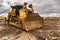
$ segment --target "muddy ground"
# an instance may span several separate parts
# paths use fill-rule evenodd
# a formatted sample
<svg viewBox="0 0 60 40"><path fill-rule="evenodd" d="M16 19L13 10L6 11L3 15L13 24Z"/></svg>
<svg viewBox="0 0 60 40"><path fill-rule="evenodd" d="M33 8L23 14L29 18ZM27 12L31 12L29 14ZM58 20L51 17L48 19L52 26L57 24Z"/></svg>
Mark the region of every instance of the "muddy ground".
<svg viewBox="0 0 60 40"><path fill-rule="evenodd" d="M21 29L11 26L5 25L4 22L0 22L0 40L60 40L60 18L53 18L55 19L51 18L52 19L47 18L45 19L44 20L44 24L46 25L40 28L35 29L28 32L25 31Z"/></svg>

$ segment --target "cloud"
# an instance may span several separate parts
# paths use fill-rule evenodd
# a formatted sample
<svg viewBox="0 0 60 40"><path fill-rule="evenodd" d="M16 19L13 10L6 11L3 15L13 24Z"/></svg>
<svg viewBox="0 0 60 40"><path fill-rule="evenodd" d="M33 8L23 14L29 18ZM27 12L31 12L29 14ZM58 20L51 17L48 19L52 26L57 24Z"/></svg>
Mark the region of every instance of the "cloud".
<svg viewBox="0 0 60 40"><path fill-rule="evenodd" d="M23 4L25 2L29 3L28 4L32 3L35 11L36 12L43 16L44 17L55 16L59 16L60 14L60 0L13 0L15 1L11 0L2 0L4 1L0 1L1 2L0 5L4 5L6 7L1 6L4 7L2 9L8 11L6 10L10 10L10 7L8 6L18 4L22 3ZM6 11L2 11L1 8L0 9L1 10L0 13L1 11L4 12Z"/></svg>

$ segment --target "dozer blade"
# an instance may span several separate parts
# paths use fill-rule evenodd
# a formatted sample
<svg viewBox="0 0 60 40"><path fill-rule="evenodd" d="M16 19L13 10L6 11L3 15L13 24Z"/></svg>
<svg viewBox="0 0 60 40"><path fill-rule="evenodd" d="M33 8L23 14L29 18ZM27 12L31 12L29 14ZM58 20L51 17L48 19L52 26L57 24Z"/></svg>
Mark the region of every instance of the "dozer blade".
<svg viewBox="0 0 60 40"><path fill-rule="evenodd" d="M25 26L21 26L20 22L19 24L15 23L11 22L13 23L9 23L12 25L18 27L27 31L29 31L33 29L39 28L44 26L44 22L43 17L41 17L36 13L31 13L33 14L29 14L26 18L24 23L21 24Z"/></svg>
<svg viewBox="0 0 60 40"><path fill-rule="evenodd" d="M25 22L25 27L24 27L26 31L32 30L33 29L42 27L44 25L44 21L42 17L40 17L37 13L33 13L33 14L28 15L28 17L26 17Z"/></svg>

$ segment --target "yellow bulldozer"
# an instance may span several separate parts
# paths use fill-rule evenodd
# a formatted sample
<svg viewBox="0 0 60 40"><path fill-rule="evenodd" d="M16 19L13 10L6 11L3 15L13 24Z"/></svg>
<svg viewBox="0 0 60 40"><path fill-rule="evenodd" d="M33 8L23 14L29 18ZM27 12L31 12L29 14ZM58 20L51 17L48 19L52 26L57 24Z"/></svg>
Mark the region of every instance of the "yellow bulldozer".
<svg viewBox="0 0 60 40"><path fill-rule="evenodd" d="M34 9L33 11L32 5L31 3L29 6L31 9L32 7L32 10L27 9L26 6L22 5L19 5L11 6L12 9L11 12L8 13L8 25L12 25L16 27L18 27L24 30L29 31L34 29L39 28L44 26L44 22L43 17L41 17L38 13L34 13ZM25 2L25 4L26 4L26 3Z"/></svg>

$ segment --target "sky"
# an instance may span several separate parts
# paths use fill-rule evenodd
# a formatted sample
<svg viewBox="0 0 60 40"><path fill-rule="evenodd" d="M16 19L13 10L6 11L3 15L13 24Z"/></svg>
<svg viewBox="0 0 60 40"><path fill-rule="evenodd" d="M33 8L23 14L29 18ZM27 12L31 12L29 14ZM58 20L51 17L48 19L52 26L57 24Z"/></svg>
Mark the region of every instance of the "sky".
<svg viewBox="0 0 60 40"><path fill-rule="evenodd" d="M34 11L40 15L40 16L45 17L60 17L60 0L0 0L0 15L3 16L7 16L9 11L10 11L11 8L10 7L11 5L24 4L22 3L27 2L29 4L27 5L32 4L33 4Z"/></svg>

